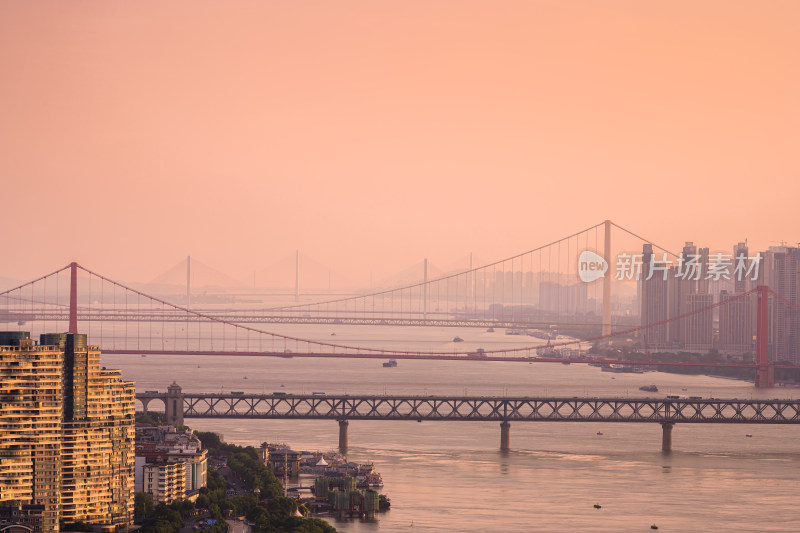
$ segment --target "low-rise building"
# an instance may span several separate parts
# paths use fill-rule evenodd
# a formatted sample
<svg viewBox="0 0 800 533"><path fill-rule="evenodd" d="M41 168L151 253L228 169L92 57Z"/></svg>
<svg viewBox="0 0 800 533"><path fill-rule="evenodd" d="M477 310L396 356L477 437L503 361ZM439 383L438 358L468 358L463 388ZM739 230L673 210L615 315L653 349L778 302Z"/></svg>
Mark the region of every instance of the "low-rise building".
<svg viewBox="0 0 800 533"><path fill-rule="evenodd" d="M180 432L172 426L136 426L136 482L137 490L148 492L145 487L144 467L151 464L172 463L180 463L184 465L184 473L183 492L179 498L190 498L207 484L207 450L203 449L199 438L190 431Z"/></svg>
<svg viewBox="0 0 800 533"><path fill-rule="evenodd" d="M14 533L18 531L45 531L43 518L46 516L46 506L41 504L20 504L16 505L0 507L0 532L5 533Z"/></svg>

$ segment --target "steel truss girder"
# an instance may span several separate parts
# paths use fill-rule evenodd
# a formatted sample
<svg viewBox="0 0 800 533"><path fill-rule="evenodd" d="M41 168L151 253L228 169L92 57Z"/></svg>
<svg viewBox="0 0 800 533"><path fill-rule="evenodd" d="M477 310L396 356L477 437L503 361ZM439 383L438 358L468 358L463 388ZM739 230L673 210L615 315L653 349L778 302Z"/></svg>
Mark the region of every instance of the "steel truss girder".
<svg viewBox="0 0 800 533"><path fill-rule="evenodd" d="M700 400L632 398L529 398L417 396L289 395L261 394L210 394L184 393L184 418L258 418L283 419L492 421L630 422L758 424L800 424L800 400L726 400L710 399ZM142 393L136 395L139 400L167 399L166 393Z"/></svg>

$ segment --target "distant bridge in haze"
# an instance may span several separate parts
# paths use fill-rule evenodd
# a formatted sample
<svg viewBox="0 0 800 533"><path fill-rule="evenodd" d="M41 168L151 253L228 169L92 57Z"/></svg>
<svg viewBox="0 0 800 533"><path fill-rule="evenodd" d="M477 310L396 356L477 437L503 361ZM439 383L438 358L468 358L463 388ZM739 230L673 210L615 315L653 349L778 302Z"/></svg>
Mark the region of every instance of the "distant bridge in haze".
<svg viewBox="0 0 800 533"><path fill-rule="evenodd" d="M720 366L752 367L756 374L756 386L772 386L775 365L768 357L769 298L782 303L796 313L800 308L763 286L675 317L644 324L613 324L610 307L611 273L590 288L603 294L589 300L589 285L577 284L568 289L586 291L586 298L566 299L562 283L576 277L578 250L603 249L605 257L610 258L612 226L644 242L649 242L608 220L563 238L506 259L458 273L391 290L316 303L257 309L198 310L143 293L74 263L52 273L0 293L0 322L8 329L32 330L34 334L50 331L82 331L106 353L212 355L239 355L421 359L561 362L561 358L550 356L583 343L603 343L645 335L653 328L707 314L717 308L734 305L749 297L758 301L758 321L755 363L703 363L705 367ZM406 347L386 349L375 346L381 341L366 341L359 345L289 335L263 329L264 324L300 324L506 328L510 332L527 333L548 339L526 343L516 341L514 347L485 350L454 342L445 349L423 350ZM593 321L592 309L578 307L578 302L602 301L602 314ZM677 363L653 362L639 354L636 361L613 361L619 363L650 365ZM558 336L553 326L571 336ZM566 305L565 313L551 310Z"/></svg>
<svg viewBox="0 0 800 533"><path fill-rule="evenodd" d="M340 316L281 314L276 313L270 314L229 309L198 309L196 314L185 316L170 315L162 316L145 311L140 313L135 310L123 310L107 312L95 312L78 308L77 322L127 322L190 323L207 322L206 315L237 324L276 324L382 326L487 328L548 329L555 326L564 327L592 327L600 329L600 322L587 322L563 317L557 320L542 320L534 321L499 319L480 317L474 318L469 315L460 316L456 313L436 317L436 312L427 317L392 317L390 311L374 317L366 316L346 317ZM70 318L68 309L54 310L14 311L6 312L0 309L0 322L67 322ZM617 328L634 325L629 322L612 324Z"/></svg>

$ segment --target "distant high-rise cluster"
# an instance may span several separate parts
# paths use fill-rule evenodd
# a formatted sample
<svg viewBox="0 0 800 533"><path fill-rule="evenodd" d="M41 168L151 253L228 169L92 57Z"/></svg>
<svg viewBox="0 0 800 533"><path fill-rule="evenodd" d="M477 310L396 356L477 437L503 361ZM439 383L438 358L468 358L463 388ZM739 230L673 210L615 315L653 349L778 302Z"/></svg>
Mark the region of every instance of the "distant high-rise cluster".
<svg viewBox="0 0 800 533"><path fill-rule="evenodd" d="M641 331L642 344L646 349L669 350L706 351L715 348L729 354L755 352L756 316L756 294L743 295L758 285L766 285L779 296L770 298L769 343L770 360L800 364L800 313L789 304L798 305L798 287L800 283L800 248L785 246L770 247L766 252L761 252L757 270L746 273L736 271L737 258L750 258L750 252L746 243L739 243L733 247L727 276L717 277L709 273L715 262L708 248L699 248L687 241L682 251L682 262L664 268L650 243L643 246L641 280L639 285L641 308L641 323L653 325ZM684 258L696 258L693 264L687 266ZM687 275L686 268L696 269Z"/></svg>
<svg viewBox="0 0 800 533"><path fill-rule="evenodd" d="M23 524L38 532L58 532L60 519L115 526L130 524L133 518L135 385L122 380L119 371L100 368L100 348L88 345L86 334L42 334L38 345L24 332L0 333L0 497L0 521Z"/></svg>
<svg viewBox="0 0 800 533"><path fill-rule="evenodd" d="M800 247L783 246L770 247L765 255L765 263L763 283L771 288L779 297L771 298L770 303L769 343L770 347L770 358L775 361L785 361L795 364L800 364L800 312L792 306L800 305L800 297L798 290L800 283Z"/></svg>
<svg viewBox="0 0 800 533"><path fill-rule="evenodd" d="M713 316L711 310L701 311L713 304L713 295L709 292L710 282L705 279L709 254L708 248L698 249L692 242L687 242L683 249L682 256L697 258L691 267L695 270L687 275L677 269L687 268L685 264L677 265L663 265L659 263L651 244L643 245L641 280L641 312L642 324L655 324L643 331L643 344L649 348L665 348L678 347L690 350L709 350L713 344Z"/></svg>

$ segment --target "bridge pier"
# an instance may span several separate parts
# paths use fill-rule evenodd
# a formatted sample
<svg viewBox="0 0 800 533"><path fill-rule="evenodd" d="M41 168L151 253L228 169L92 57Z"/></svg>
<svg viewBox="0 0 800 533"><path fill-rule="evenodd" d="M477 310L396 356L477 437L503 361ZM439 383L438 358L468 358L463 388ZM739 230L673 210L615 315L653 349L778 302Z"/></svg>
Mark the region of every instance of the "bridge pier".
<svg viewBox="0 0 800 533"><path fill-rule="evenodd" d="M508 451L510 448L510 422L506 421L502 421L500 425L501 430L500 447L500 451Z"/></svg>
<svg viewBox="0 0 800 533"><path fill-rule="evenodd" d="M662 428L662 452L666 453L670 453L672 450L672 431L674 423L670 422L666 422L661 424Z"/></svg>
<svg viewBox="0 0 800 533"><path fill-rule="evenodd" d="M142 412L145 416L147 414L148 410L149 403L150 399L144 399L140 398L139 400L141 401L142 405Z"/></svg>
<svg viewBox="0 0 800 533"><path fill-rule="evenodd" d="M344 419L338 421L339 425L339 451L342 453L346 453L348 446L348 428L349 422Z"/></svg>

